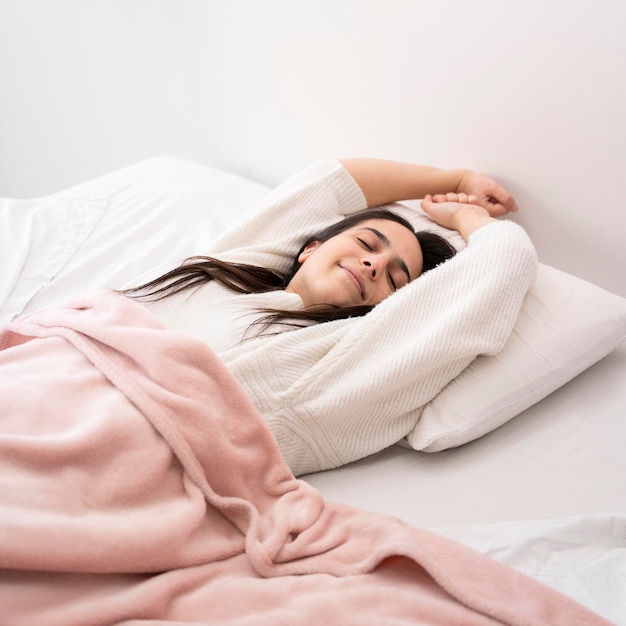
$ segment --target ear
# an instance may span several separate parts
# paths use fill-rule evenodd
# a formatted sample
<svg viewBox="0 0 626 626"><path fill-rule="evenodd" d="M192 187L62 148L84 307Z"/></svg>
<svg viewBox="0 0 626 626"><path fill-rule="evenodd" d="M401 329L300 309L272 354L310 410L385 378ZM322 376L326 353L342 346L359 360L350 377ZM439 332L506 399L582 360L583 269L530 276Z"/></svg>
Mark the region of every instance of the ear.
<svg viewBox="0 0 626 626"><path fill-rule="evenodd" d="M308 259L312 252L316 249L321 245L320 241L315 240L307 245L304 249L300 254L298 258L298 262L302 264Z"/></svg>

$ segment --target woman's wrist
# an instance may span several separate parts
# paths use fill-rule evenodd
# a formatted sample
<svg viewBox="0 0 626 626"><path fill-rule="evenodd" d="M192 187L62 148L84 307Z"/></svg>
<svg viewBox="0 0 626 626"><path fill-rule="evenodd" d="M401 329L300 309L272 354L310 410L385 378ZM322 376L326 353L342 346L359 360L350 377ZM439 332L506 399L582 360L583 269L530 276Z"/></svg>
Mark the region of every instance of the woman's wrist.
<svg viewBox="0 0 626 626"><path fill-rule="evenodd" d="M453 185L447 191L453 191L456 193L466 192L464 187L466 187L465 182L468 178L470 176L474 174L474 172L470 170L466 169L454 169L456 170L451 170L453 178Z"/></svg>
<svg viewBox="0 0 626 626"><path fill-rule="evenodd" d="M455 225L454 229L458 231L466 242L471 234L480 228L488 224L497 220L489 215L489 212L484 208L474 205L467 205L460 208L455 215Z"/></svg>

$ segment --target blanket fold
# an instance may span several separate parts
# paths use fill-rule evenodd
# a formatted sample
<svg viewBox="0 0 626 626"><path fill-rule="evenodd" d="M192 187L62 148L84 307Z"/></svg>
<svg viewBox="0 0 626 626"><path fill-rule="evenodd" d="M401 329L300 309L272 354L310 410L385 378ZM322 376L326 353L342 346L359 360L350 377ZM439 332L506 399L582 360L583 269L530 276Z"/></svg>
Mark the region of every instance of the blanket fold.
<svg viewBox="0 0 626 626"><path fill-rule="evenodd" d="M207 346L186 335L165 329L143 306L113 293L94 293L7 325L0 336L0 533L0 623L9 625L190 624L424 624L599 625L608 623L562 595L459 544L391 518L327 502L310 485L294 478L283 460L275 439L236 381Z"/></svg>

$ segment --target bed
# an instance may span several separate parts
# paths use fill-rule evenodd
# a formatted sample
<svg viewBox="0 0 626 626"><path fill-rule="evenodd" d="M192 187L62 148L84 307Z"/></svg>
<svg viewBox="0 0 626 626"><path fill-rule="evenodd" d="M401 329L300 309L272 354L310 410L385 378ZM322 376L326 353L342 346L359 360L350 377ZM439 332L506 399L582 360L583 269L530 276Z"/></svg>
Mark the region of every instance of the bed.
<svg viewBox="0 0 626 626"><path fill-rule="evenodd" d="M423 422L445 425L410 433L405 440L372 456L343 467L301 477L328 501L401 519L411 525L460 542L569 596L613 623L626 625L626 385L626 300L545 265L537 277L546 283L533 295L546 309L532 308L526 321L532 334L547 316L560 314L550 335L563 334L554 346L526 345L536 384L524 387L525 371L512 352L515 368L503 373L505 383L492 378L492 368L504 370L507 363L489 363L473 372L476 380L457 379L429 409L433 418ZM1 254L0 316L3 323L50 306L75 293L104 288L119 289L155 268L207 250L210 240L248 213L270 191L267 187L241 177L175 157L156 157L40 199L2 200L3 239ZM469 417L462 426L446 424L446 416L460 414L459 398L484 399L486 383L498 400L499 406L486 406L480 422ZM410 202L399 210L416 214ZM529 344L529 335L521 333L519 342Z"/></svg>

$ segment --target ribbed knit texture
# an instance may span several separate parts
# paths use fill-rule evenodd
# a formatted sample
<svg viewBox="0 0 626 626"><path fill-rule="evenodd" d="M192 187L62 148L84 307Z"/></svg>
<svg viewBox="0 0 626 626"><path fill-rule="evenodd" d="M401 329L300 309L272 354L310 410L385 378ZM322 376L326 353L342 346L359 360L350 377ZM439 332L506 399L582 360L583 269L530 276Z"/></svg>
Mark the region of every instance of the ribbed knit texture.
<svg viewBox="0 0 626 626"><path fill-rule="evenodd" d="M533 246L522 228L508 220L489 224L472 234L466 248L457 256L398 291L365 317L326 323L275 335L243 339L259 303L295 309L302 305L296 295L282 293L240 296L214 283L148 305L167 326L185 329L206 341L216 351L245 389L271 428L290 467L296 475L332 468L377 452L404 437L419 420L423 406L479 354L499 352L511 332L524 297L533 279L537 261ZM207 253L231 260L287 269L305 239L349 213L366 208L365 198L356 183L337 160L322 160L280 185L248 220L220 237Z"/></svg>

